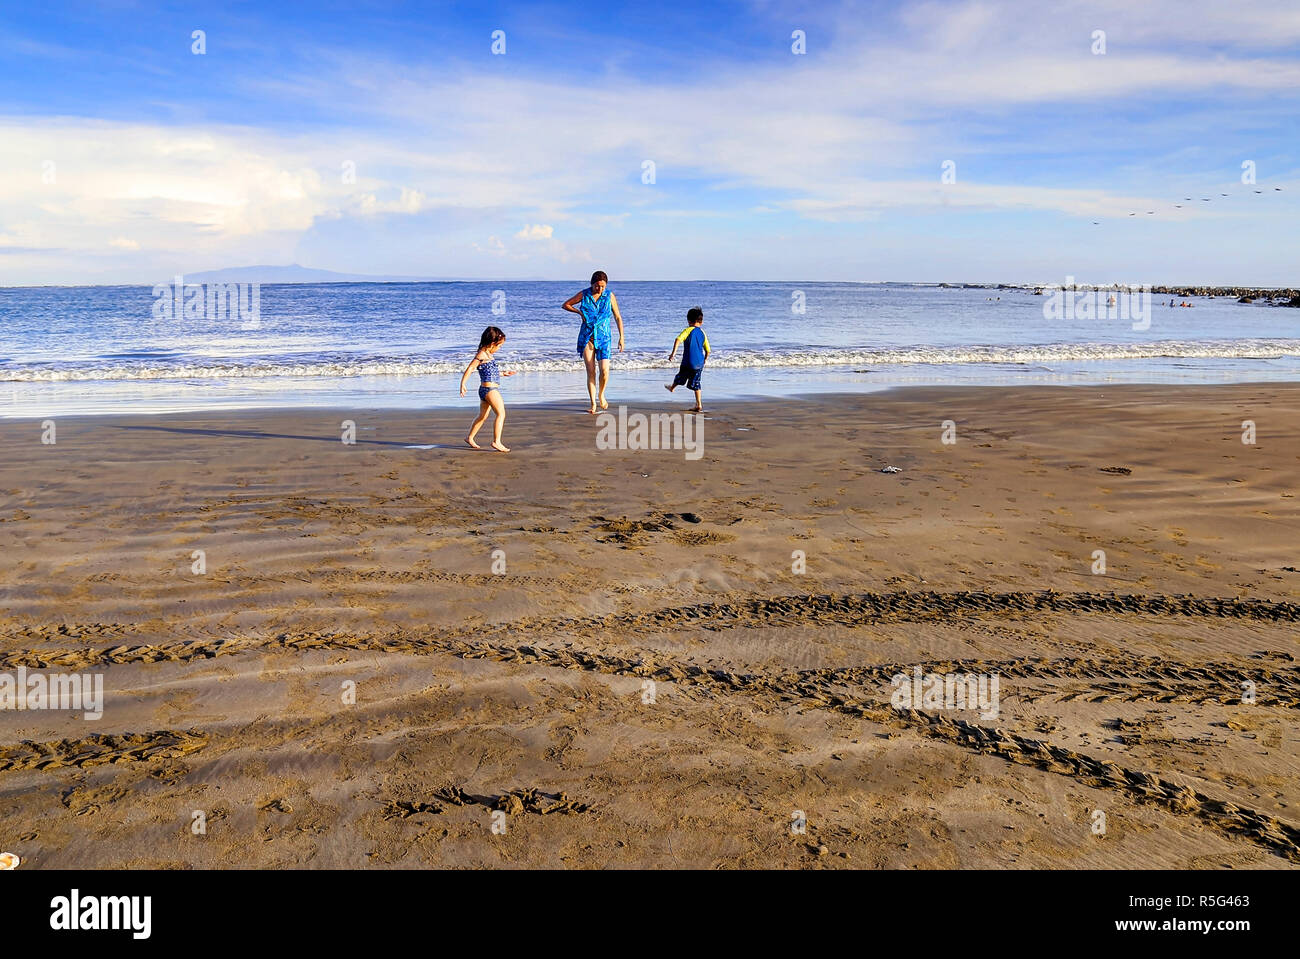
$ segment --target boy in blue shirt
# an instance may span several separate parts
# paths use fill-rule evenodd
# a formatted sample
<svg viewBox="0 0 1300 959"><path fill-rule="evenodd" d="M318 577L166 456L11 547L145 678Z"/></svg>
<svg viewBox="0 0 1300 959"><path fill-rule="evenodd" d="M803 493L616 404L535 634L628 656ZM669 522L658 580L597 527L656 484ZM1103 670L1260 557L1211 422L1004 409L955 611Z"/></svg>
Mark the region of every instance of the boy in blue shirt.
<svg viewBox="0 0 1300 959"><path fill-rule="evenodd" d="M685 385L694 391L696 403L693 412L702 412L701 393L701 375L705 361L711 350L708 339L702 328L704 315L701 308L697 307L689 309L687 316L688 325L675 339L669 359L674 357L678 344L683 344L683 357L678 373L671 384L666 384L665 388L672 393L677 386Z"/></svg>

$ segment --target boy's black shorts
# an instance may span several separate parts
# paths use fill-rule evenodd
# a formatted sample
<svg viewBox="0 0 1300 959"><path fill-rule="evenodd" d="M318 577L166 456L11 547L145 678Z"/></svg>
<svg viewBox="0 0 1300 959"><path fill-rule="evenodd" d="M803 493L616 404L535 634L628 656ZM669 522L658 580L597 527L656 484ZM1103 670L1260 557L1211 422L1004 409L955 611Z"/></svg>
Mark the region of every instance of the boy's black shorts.
<svg viewBox="0 0 1300 959"><path fill-rule="evenodd" d="M694 369L683 365L679 370L674 380L674 386L686 386L692 390L701 390L701 381L702 369Z"/></svg>

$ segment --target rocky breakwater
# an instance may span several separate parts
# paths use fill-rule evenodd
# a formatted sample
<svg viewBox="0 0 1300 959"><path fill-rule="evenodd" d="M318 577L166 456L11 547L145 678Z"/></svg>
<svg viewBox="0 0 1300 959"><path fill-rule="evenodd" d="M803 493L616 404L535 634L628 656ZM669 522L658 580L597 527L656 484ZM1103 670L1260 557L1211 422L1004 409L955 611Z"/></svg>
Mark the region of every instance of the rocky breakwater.
<svg viewBox="0 0 1300 959"><path fill-rule="evenodd" d="M1171 295L1181 297L1232 297L1243 303L1251 303L1257 300L1267 301L1270 305L1296 307L1300 307L1300 289L1268 289L1236 287L1176 286L1159 286L1151 288L1154 295Z"/></svg>

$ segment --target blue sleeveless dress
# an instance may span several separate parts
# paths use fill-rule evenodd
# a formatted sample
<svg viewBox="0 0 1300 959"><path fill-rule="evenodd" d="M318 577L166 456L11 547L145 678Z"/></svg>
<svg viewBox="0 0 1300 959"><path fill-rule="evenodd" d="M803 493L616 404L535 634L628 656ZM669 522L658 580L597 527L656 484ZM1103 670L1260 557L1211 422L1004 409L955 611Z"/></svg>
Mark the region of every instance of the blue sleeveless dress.
<svg viewBox="0 0 1300 959"><path fill-rule="evenodd" d="M597 298L593 298L589 287L584 293L578 306L582 319L577 344L577 351L581 356L588 342L593 343L595 360L610 360L612 304L612 296L608 288Z"/></svg>

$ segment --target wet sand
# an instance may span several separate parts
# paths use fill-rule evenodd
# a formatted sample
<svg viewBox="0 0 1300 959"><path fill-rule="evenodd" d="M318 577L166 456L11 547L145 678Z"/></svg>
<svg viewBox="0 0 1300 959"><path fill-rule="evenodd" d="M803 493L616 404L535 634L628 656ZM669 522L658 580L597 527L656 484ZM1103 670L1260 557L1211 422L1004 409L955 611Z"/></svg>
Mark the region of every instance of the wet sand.
<svg viewBox="0 0 1300 959"><path fill-rule="evenodd" d="M1288 868L1300 863L1300 675L1295 662L1300 611L1300 384L1197 387L941 388L775 402L709 403L698 460L678 450L600 450L582 404L509 410L506 456L459 446L472 412L337 410L57 419L57 443L43 445L40 421L0 421L0 672L101 672L105 715L0 709L0 848L38 867L195 867ZM1000 711L894 707L894 674L997 675ZM356 422L356 444L340 442L343 420ZM1244 420L1255 422L1256 443L1242 443ZM639 411L685 410L688 398Z"/></svg>

